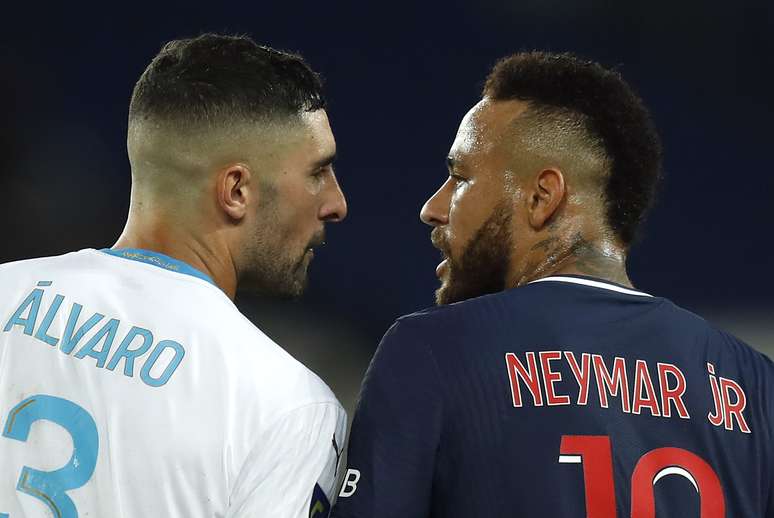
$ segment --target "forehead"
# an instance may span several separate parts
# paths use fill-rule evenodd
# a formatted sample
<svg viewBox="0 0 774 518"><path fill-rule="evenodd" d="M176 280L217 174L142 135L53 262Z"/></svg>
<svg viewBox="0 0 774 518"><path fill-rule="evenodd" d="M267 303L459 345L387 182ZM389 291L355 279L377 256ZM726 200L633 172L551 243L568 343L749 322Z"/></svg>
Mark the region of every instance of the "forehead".
<svg viewBox="0 0 774 518"><path fill-rule="evenodd" d="M462 120L451 148L449 156L457 160L461 160L470 155L484 154L494 151L508 133L511 122L524 112L528 106L526 102L518 100L494 101L485 97L469 110Z"/></svg>
<svg viewBox="0 0 774 518"><path fill-rule="evenodd" d="M324 154L334 152L336 145L327 114L325 110L320 109L312 112L305 112L300 115L301 125L301 137L309 146Z"/></svg>

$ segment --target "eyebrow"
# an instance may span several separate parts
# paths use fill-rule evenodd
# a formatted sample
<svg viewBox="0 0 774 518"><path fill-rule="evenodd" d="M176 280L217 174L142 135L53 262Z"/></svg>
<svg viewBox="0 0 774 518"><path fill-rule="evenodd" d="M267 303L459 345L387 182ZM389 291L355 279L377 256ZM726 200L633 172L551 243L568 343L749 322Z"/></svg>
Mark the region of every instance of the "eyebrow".
<svg viewBox="0 0 774 518"><path fill-rule="evenodd" d="M316 170L330 165L335 161L337 156L336 151L316 161L312 164L311 168Z"/></svg>

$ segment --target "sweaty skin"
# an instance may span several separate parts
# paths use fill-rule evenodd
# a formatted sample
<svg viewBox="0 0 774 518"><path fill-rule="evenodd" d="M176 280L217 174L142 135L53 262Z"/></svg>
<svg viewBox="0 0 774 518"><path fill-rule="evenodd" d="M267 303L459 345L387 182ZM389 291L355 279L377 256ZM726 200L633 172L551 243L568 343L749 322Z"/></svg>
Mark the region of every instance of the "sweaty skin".
<svg viewBox="0 0 774 518"><path fill-rule="evenodd" d="M133 122L130 126L127 146L132 167L132 186L129 216L126 227L113 248L146 248L177 258L208 274L230 298L234 298L238 286L268 293L299 294L305 285L307 268L313 256L312 249L324 243L324 223L345 219L348 208L332 167L336 147L325 110L304 113L284 123L239 123L223 128L200 126L179 133L175 125L146 120Z"/></svg>
<svg viewBox="0 0 774 518"><path fill-rule="evenodd" d="M625 268L626 248L615 238L605 222L602 186L607 174L607 165L602 154L574 152L585 147L572 145L576 134L571 127L550 137L528 119L528 102L518 100L494 101L485 97L466 114L462 121L448 156L449 176L439 189L422 207L421 220L433 227L432 243L442 251L444 258L436 271L442 283L436 295L439 303L448 303L468 297L519 286L536 279L555 274L578 274L600 277L631 287ZM499 235L488 247L492 252L489 257L478 257L476 269L465 265L466 252L488 236ZM506 263L502 273L497 266L498 258L504 254Z"/></svg>

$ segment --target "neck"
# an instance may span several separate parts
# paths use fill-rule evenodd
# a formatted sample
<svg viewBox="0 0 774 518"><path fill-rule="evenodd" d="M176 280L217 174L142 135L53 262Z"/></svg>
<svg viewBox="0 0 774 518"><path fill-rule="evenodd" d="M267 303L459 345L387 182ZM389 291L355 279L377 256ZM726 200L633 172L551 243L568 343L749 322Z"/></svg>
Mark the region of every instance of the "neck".
<svg viewBox="0 0 774 518"><path fill-rule="evenodd" d="M577 233L572 239L563 240L556 236L552 236L539 242L532 247L525 263L516 269L508 279L508 285L515 287L545 277L564 274L585 275L605 280L633 288L626 269L626 254L624 248L611 240L602 238L587 241L581 233Z"/></svg>
<svg viewBox="0 0 774 518"><path fill-rule="evenodd" d="M220 289L225 292L228 297L233 300L236 294L237 278L235 265L231 261L225 262L223 258L230 257L225 247L207 243L181 230L171 232L159 226L139 228L130 222L112 248L139 248L164 254L184 262L209 276Z"/></svg>

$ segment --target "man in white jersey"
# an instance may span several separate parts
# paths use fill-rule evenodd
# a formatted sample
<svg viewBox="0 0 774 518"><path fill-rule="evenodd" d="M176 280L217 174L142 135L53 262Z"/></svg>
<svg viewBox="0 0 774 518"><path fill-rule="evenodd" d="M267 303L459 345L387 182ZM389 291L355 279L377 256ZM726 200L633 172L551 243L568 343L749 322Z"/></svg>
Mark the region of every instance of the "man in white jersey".
<svg viewBox="0 0 774 518"><path fill-rule="evenodd" d="M112 249L78 251L61 256L0 264L0 517L132 517L327 517L346 427L346 414L327 386L241 315L232 301L238 287L266 294L297 296L303 291L314 248L324 243L324 224L344 219L347 205L332 168L335 148L318 77L300 57L257 45L250 38L207 35L168 43L146 69L134 89L129 112L128 150L132 169L131 205L126 229Z"/></svg>

